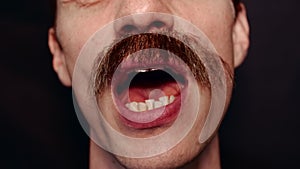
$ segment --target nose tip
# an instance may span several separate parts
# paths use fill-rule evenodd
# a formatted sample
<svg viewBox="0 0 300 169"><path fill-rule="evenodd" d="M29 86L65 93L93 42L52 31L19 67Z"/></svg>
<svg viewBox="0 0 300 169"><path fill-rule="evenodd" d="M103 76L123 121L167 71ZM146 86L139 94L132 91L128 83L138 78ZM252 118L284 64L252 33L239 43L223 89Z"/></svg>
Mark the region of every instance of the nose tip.
<svg viewBox="0 0 300 169"><path fill-rule="evenodd" d="M121 19L120 20L120 21L115 23L114 28L116 32L116 33L119 37L128 34L149 33L163 31L171 31L173 28L174 21L171 16L162 14L154 13L148 13L144 14L137 14L128 16Z"/></svg>

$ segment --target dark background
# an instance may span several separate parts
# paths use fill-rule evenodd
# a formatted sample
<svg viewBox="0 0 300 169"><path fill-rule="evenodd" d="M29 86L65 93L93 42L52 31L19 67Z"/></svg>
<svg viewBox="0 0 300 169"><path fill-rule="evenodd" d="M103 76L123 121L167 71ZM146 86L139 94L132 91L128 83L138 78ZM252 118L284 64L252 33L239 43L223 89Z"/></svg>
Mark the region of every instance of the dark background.
<svg viewBox="0 0 300 169"><path fill-rule="evenodd" d="M24 1L16 0L1 2L0 9L1 50L0 75L0 168L6 169L25 168L35 169L46 168L64 169L68 168L77 169L83 169L88 167L88 138L79 124L73 109L71 90L61 85L52 69L51 57L47 45L47 30L51 24L51 18L48 0L30 0ZM300 155L300 113L299 109L300 83L300 16L299 11L300 1L294 0L285 1L263 0L245 0L248 10L251 28L251 46L248 57L243 65L236 70L235 86L232 103L222 125L220 134L221 142L221 154L223 169L274 169L299 168Z"/></svg>

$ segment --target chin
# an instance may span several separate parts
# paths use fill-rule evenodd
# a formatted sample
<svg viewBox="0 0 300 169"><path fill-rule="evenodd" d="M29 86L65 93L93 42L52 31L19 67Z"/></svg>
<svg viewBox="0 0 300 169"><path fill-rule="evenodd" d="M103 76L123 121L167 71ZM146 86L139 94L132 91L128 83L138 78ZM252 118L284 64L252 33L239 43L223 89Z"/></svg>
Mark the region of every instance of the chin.
<svg viewBox="0 0 300 169"><path fill-rule="evenodd" d="M172 149L160 155L148 158L131 158L121 157L117 156L116 158L122 166L123 166L128 169L174 169L182 167L190 162L199 155L202 150L204 146L204 145L198 143L198 137L191 134L188 138L185 139L179 144Z"/></svg>

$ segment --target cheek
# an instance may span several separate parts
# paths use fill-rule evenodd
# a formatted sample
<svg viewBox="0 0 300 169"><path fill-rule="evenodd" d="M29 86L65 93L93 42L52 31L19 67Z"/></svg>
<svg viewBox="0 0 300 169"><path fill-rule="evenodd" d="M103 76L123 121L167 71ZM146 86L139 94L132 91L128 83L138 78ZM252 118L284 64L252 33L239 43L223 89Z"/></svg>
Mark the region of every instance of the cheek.
<svg viewBox="0 0 300 169"><path fill-rule="evenodd" d="M68 66L69 72L73 72L74 67L78 56L82 48L88 40L95 32L106 24L112 19L108 17L103 16L112 16L112 14L108 14L97 12L99 13L89 14L90 15L84 14L79 14L71 15L67 13L59 16L57 20L57 24L56 29L59 40L63 49L67 66Z"/></svg>
<svg viewBox="0 0 300 169"><path fill-rule="evenodd" d="M223 0L221 1L217 0L213 2L208 1L200 4L193 1L194 4L188 6L194 6L191 8L175 8L174 13L186 19L202 30L208 37L214 45L217 51L224 61L232 67L233 65L233 52L232 33L232 29L234 21L234 18L232 4L228 1Z"/></svg>
<svg viewBox="0 0 300 169"><path fill-rule="evenodd" d="M233 52L232 33L232 27L231 23L225 22L224 23L225 18L224 20L220 18L220 20L212 18L207 18L213 20L208 24L204 23L200 21L195 21L195 25L196 24L201 26L198 26L208 37L216 49L221 58L228 64L229 64L231 68L233 65Z"/></svg>

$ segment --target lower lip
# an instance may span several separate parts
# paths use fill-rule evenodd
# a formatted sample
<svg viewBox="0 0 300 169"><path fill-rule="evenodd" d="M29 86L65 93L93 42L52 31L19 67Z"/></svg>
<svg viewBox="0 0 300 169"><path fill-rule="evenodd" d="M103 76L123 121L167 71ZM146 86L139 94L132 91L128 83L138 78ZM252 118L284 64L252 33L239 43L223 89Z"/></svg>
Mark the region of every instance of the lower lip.
<svg viewBox="0 0 300 169"><path fill-rule="evenodd" d="M153 113L162 112L161 116L156 119L153 121L148 123L144 123L134 122L129 120L119 113L120 117L122 123L131 128L138 129L148 129L163 126L165 126L174 122L176 119L180 111L181 103L181 99L180 94L178 97L177 95L175 101L171 104L160 108L149 111L141 112L133 112L129 110L123 106L119 107L119 111L128 111L125 113L137 113L142 114L140 113L148 114Z"/></svg>

